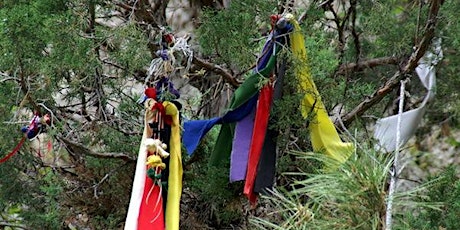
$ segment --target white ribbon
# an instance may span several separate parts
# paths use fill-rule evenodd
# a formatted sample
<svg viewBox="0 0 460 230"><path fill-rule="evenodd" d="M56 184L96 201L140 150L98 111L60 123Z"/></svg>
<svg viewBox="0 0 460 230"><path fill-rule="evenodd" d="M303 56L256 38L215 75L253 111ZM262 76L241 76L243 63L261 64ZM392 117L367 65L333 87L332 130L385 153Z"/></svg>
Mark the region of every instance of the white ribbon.
<svg viewBox="0 0 460 230"><path fill-rule="evenodd" d="M409 139L413 136L418 126L419 125L426 110L426 104L434 98L435 92L434 93L436 82L436 74L435 65L441 60L443 56L441 48L441 39L436 39L434 42L434 52L427 52L424 57L421 58L415 70L421 82L428 91L423 101L419 107L415 109L407 111L401 114L401 121L402 127L400 127L400 139L398 148L400 148L406 144ZM381 151L392 152L396 149L396 135L397 131L398 115L395 115L380 119L376 122L374 134L374 138L379 142L376 148Z"/></svg>

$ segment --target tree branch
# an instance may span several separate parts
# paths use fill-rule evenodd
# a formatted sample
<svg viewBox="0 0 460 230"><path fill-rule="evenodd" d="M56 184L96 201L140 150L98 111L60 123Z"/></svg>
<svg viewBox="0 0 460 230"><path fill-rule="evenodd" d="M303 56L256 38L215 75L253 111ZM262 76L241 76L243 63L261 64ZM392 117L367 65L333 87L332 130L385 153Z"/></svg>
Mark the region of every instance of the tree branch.
<svg viewBox="0 0 460 230"><path fill-rule="evenodd" d="M350 3L350 8L349 10L351 18L351 34L352 34L355 47L356 57L356 62L358 62L360 61L361 53L361 45L359 37L359 33L356 31L357 9L356 11L357 4L357 0L351 0Z"/></svg>
<svg viewBox="0 0 460 230"><path fill-rule="evenodd" d="M345 53L345 43L346 43L345 39L344 26L347 21L348 15L349 15L349 11L347 9L346 14L344 19L341 24L341 22L340 17L336 11L334 10L333 1L330 1L324 4L323 7L326 11L328 10L332 13L334 18L330 19L336 24L337 33L338 37L338 49L339 55L338 59L340 64L342 64L344 55Z"/></svg>
<svg viewBox="0 0 460 230"><path fill-rule="evenodd" d="M0 221L0 227L4 227L17 228L28 230L29 228L24 225L20 224L8 223L9 222Z"/></svg>
<svg viewBox="0 0 460 230"><path fill-rule="evenodd" d="M346 63L341 65L336 73L336 74L340 75L344 75L348 73L359 71L360 71L367 68L371 68L382 65L389 65L387 64L395 65L399 63L400 59L401 58L393 57L385 57L381 58L377 58L368 60L361 61L357 63Z"/></svg>
<svg viewBox="0 0 460 230"><path fill-rule="evenodd" d="M19 67L19 76L20 82L19 80L21 90L24 94L25 95L25 99L30 103L35 111L39 112L40 110L40 109L30 94L29 90L30 90L26 82L25 72L24 74L22 59L20 59L19 62L20 66Z"/></svg>
<svg viewBox="0 0 460 230"><path fill-rule="evenodd" d="M56 137L70 148L73 151L83 155L84 154L92 156L97 158L110 159L120 159L127 162L133 162L136 160L135 159L127 154L123 153L111 153L113 152L105 153L100 153L93 151L85 146L79 143L70 140L61 136Z"/></svg>
<svg viewBox="0 0 460 230"><path fill-rule="evenodd" d="M0 84L1 83L12 80L18 82L19 82L19 79L15 77L12 77L8 74L4 72L0 72L0 76L4 77L4 78L0 80Z"/></svg>
<svg viewBox="0 0 460 230"><path fill-rule="evenodd" d="M362 115L371 107L379 102L389 93L399 85L400 80L406 78L410 73L414 71L419 61L423 56L426 52L431 44L433 39L437 21L437 17L440 7L442 3L442 0L433 0L430 7L429 16L426 22L425 33L422 39L416 47L415 51L411 55L407 60L401 69L394 74L385 84L378 89L370 96L369 96L352 110L343 116L342 115L342 120L346 128L358 117ZM340 127L337 123L336 127Z"/></svg>
<svg viewBox="0 0 460 230"><path fill-rule="evenodd" d="M197 65L205 69L216 73L222 76L224 80L235 88L237 88L241 83L237 81L235 77L226 70L218 65L208 62L195 56L193 56L193 58L192 63Z"/></svg>
<svg viewBox="0 0 460 230"><path fill-rule="evenodd" d="M0 83L4 83L4 82L12 80L10 81L19 81L19 79L12 77L7 77L5 78L0 80Z"/></svg>

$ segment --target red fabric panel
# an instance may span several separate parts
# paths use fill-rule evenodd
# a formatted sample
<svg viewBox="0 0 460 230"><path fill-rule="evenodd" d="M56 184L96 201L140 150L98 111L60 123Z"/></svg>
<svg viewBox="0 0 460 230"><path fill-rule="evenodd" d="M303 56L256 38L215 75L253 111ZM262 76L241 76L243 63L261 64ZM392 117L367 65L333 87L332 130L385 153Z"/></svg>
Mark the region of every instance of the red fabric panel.
<svg viewBox="0 0 460 230"><path fill-rule="evenodd" d="M244 189L244 193L248 198L253 206L257 199L257 195L253 191L254 184L257 172L258 165L263 145L268 124L271 103L273 95L273 88L269 83L261 89L257 105L256 112L253 134L249 153L248 166L245 183Z"/></svg>
<svg viewBox="0 0 460 230"><path fill-rule="evenodd" d="M164 220L163 203L160 191L160 187L156 185L152 188L153 184L154 184L152 179L146 176L144 191L138 218L138 230L164 230L165 226L164 224Z"/></svg>

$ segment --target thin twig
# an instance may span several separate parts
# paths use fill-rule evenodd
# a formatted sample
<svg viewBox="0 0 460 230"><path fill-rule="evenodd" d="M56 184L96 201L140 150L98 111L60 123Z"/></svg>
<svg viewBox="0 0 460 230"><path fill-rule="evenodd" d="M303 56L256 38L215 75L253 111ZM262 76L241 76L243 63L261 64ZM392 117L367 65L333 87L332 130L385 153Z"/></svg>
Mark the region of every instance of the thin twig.
<svg viewBox="0 0 460 230"><path fill-rule="evenodd" d="M19 79L14 77L7 77L5 78L0 80L0 83L4 83L4 82L12 80L15 81L19 81Z"/></svg>
<svg viewBox="0 0 460 230"><path fill-rule="evenodd" d="M19 224L11 223L3 221L0 221L0 227L9 227L15 229L13 228L18 228L26 230L27 230L31 229L26 226L21 224Z"/></svg>
<svg viewBox="0 0 460 230"><path fill-rule="evenodd" d="M111 175L125 166L126 166L127 162L119 167L113 169L109 172L105 174L105 175L98 183L93 185L92 187L93 187L94 198L98 199L97 190L100 185L108 179Z"/></svg>

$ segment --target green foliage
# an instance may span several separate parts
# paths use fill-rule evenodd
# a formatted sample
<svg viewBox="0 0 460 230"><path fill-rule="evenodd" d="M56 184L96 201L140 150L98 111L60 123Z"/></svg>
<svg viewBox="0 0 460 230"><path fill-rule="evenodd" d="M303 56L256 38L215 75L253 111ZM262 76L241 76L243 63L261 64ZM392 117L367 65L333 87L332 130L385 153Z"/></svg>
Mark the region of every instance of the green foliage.
<svg viewBox="0 0 460 230"><path fill-rule="evenodd" d="M0 4L0 93L8 96L0 97L0 116L2 120L0 150L2 157L12 150L21 137L20 125L13 122L28 119L20 116L31 103L24 99L27 90L36 103L44 103L61 117L49 134L66 136L96 151L119 152L135 155L140 137L131 133L138 133L142 125L140 112L142 108L124 86L139 72L145 71L151 57L144 22L135 22L136 14L129 15L131 21L113 28L90 22L91 7L96 8L96 18L117 10L124 19L128 16L111 1L88 0L2 0ZM298 102L303 95L297 93L297 81L288 70L284 97L276 102L272 114L280 120L270 125L280 130L278 143L280 150L277 172L284 175L277 178L278 191L269 201L276 210L271 219L254 221L262 228L295 229L353 228L358 229L375 229L382 225L383 208L389 159L367 150L361 152L336 172L316 171L324 160L317 156L297 157L305 153L286 154L293 149L303 152L311 150L306 121L298 114ZM359 36L359 48L350 33L352 25L348 20L344 25L344 44L340 44L338 34L331 19L325 19L325 10L313 3L307 8L302 5L294 9L296 17L306 12L306 17L301 25L305 35L309 62L313 78L328 110L341 102L348 111L373 92L399 69L397 65L386 65L344 75L334 75L342 64L382 57L406 57L421 37L428 9L424 1L390 1L357 1L357 19L355 29ZM83 212L91 217L88 226L104 229L117 229L124 218L132 180L133 165L111 159L100 159L84 156L75 169L63 173L44 167L29 153L27 141L21 152L0 167L0 210L15 210L28 226L42 226L47 229L63 229L64 220ZM231 1L229 9L216 10L206 9L202 18L197 18L199 48L211 61L236 73L249 69L262 47L265 35L269 29L269 15L275 13L277 1ZM223 228L243 222L241 183L228 184L228 165L218 168L207 167L207 162L217 131L213 130L197 152L199 159L185 170L184 182L198 197L202 217L214 227ZM435 101L428 111L428 123L448 119L457 120L460 108L457 102L460 96L454 86L459 85L460 58L458 54L460 27L457 18L460 2L456 0L445 0L440 12L436 35L443 38L444 58L437 68L438 82ZM411 220L398 216L398 226L424 229L444 227L453 228L458 214L458 179L450 171L438 178L439 183L420 199L414 194L401 194L399 205L408 208L407 203L423 203L430 207L414 213ZM389 97L366 112L367 115L381 116L383 110L394 98ZM74 119L77 114L106 107L108 112L98 110L98 117ZM365 130L359 129L359 142L365 142ZM343 11L338 13L340 23L347 19ZM444 203L441 209L433 211L439 201ZM290 62L291 67L299 63Z"/></svg>
<svg viewBox="0 0 460 230"><path fill-rule="evenodd" d="M206 10L202 19L202 23L197 32L200 45L205 55L209 55L216 54L216 61L225 63L231 67L242 69L248 68L254 61L255 53L259 52L262 44L258 44L254 41L260 37L260 30L268 30L268 26L269 16L274 13L275 1L257 0L259 1L231 1L229 8L221 11L210 10Z"/></svg>
<svg viewBox="0 0 460 230"><path fill-rule="evenodd" d="M460 179L458 175L458 171L455 166L450 166L441 173L430 179L437 180L437 183L426 191L422 191L424 195L420 200L422 202L440 202L442 205L439 209L435 210L424 208L415 210L412 212L407 213L407 217L406 222L408 227L412 229L442 229L451 230L458 229L458 218L460 215Z"/></svg>
<svg viewBox="0 0 460 230"><path fill-rule="evenodd" d="M363 47L366 55L377 57L394 56L400 56L408 53L417 38L413 37L414 34L424 26L417 23L418 16L422 16L419 21L424 23L426 15L427 7L423 7L423 12L419 15L417 5L410 5L400 1L394 0L388 1L380 1L373 3L364 1L360 4L361 8L359 9L361 13L357 19L360 26L360 31L364 32L363 37L365 42Z"/></svg>
<svg viewBox="0 0 460 230"><path fill-rule="evenodd" d="M23 157L19 154L14 155L16 156L11 157L9 161L0 164L0 214L11 205L16 206L30 198L33 198L27 194L20 196L16 194L21 194L27 191L28 184L21 183L22 174L21 167L25 167L22 163L16 164L18 158ZM7 97L0 97L0 116L3 124L0 127L0 133L5 134L11 134L7 136L3 135L1 136L3 140L0 144L0 159L4 157L12 151L21 138L21 134L19 131L20 127L16 124L8 124L9 119L14 114L17 107L13 106L15 98L13 96ZM5 95L15 95L13 82L7 81L0 84L0 94Z"/></svg>
<svg viewBox="0 0 460 230"><path fill-rule="evenodd" d="M114 62L127 66L128 69L124 71L132 71L144 68L144 67L149 65L150 61L151 61L150 56L148 49L139 49L139 47L147 47L147 40L145 36L141 30L133 23L131 23L126 25L118 27L113 28L101 28L98 32L98 36L101 42L106 42L109 48L108 50L111 58Z"/></svg>
<svg viewBox="0 0 460 230"><path fill-rule="evenodd" d="M460 117L460 106L456 101L460 100L460 94L451 86L460 84L460 80L457 76L460 70L460 61L459 54L460 40L458 35L460 32L460 24L456 18L454 12L458 12L460 8L460 2L453 0L446 0L441 8L440 25L439 24L440 31L438 36L442 39L443 54L444 58L436 67L438 80L436 87L436 98L427 114L433 121L439 122L448 119L452 119L453 123L458 127L458 117Z"/></svg>
<svg viewBox="0 0 460 230"><path fill-rule="evenodd" d="M31 168L27 168L20 170L11 166L12 161L1 165L0 170L1 187L0 192L0 200L2 204L1 208L5 211L5 205L12 204L23 207L17 211L20 217L24 219L28 226L41 226L45 229L62 229L62 224L61 219L66 213L64 207L60 204L59 200L63 198L63 183L61 178L50 168L43 168L36 171Z"/></svg>
<svg viewBox="0 0 460 230"><path fill-rule="evenodd" d="M17 113L18 106L13 103L17 100L18 94L15 88L15 84L11 81L7 81L0 84L0 95L11 95L7 96L0 97L0 114L1 120L3 124L0 127L0 132L4 134L12 134L7 137L1 136L4 137L4 141L0 143L0 156L2 157L11 151L20 139L20 135L15 135L20 128L17 124L8 124L12 116Z"/></svg>
<svg viewBox="0 0 460 230"><path fill-rule="evenodd" d="M234 183L230 184L228 181L229 170L229 165L225 165L228 167L210 167L203 173L202 178L198 177L195 181L191 182L192 188L197 190L204 202L203 207L211 213L208 213L215 222L216 227L219 226L227 226L233 223L239 222L242 217L241 203L240 198L238 195L242 189L242 183Z"/></svg>
<svg viewBox="0 0 460 230"><path fill-rule="evenodd" d="M420 41L429 6L417 1L357 1L357 20L354 28L359 35L359 44L354 41L348 31L345 31L345 45L338 42L337 31L325 29L325 23L332 26L333 22L324 20L324 10L313 7L308 8L306 20L302 26L306 35L306 43L312 75L327 109L341 102L346 110L352 108L377 89L383 82L391 77L398 70L397 66L384 65L349 75L334 75L342 63L353 62L381 57L404 57L410 54L414 45ZM314 162L325 161L316 156L302 159L293 158L291 154L282 154L278 160L278 172L293 171L297 173L285 174L278 179L280 192L269 198L274 207L275 213L271 222L263 219L255 220L260 228L273 229L382 229L384 221L388 174L391 159L380 155L371 150L363 150L336 173L312 172L317 166ZM281 100L276 101L272 114L281 119L269 125L280 129L281 133L278 144L283 149L296 148L304 151L309 149L305 122L298 114L298 102L302 95L296 93L296 82L291 73L287 73L285 91L290 93L285 94ZM222 56L227 53L216 42L220 40L203 32L216 31L213 22L221 28L234 28L231 23L217 17L225 13L207 16L200 29L203 47L206 54L215 54L220 57L215 59L225 63L239 63L234 61L223 61ZM426 206L430 210L436 209L438 204L433 201L417 201L419 189L433 186L434 180L414 190L397 195L397 210L414 206ZM383 101L366 112L370 115L380 116L392 98ZM458 94L447 89L448 85L441 83L444 90L442 98L447 98L448 93L457 98ZM459 106L452 104L448 107L438 106L450 112ZM453 1L445 1L451 10L458 9ZM443 21L456 28L451 31L457 31L457 25L453 26L454 18ZM298 180L292 187L284 188L291 180ZM456 62L458 58L450 56L448 62ZM343 12L339 12L339 20L345 20ZM350 29L351 23L346 21L345 30ZM451 78L445 81L453 84L456 78ZM245 50L233 45L229 45L235 50ZM450 35L449 40L459 40ZM447 69L455 71L456 66ZM224 38L235 39L229 35ZM443 26L439 31L447 30ZM211 27L215 30L204 30ZM433 111L436 116L441 115Z"/></svg>
<svg viewBox="0 0 460 230"><path fill-rule="evenodd" d="M102 125L99 129L97 137L98 145L104 146L104 150L108 152L113 152L117 151L123 153L130 153L134 155L138 152L139 146L139 137L137 136L124 134L110 127ZM143 129L139 126L137 130L141 130Z"/></svg>
<svg viewBox="0 0 460 230"><path fill-rule="evenodd" d="M300 173L290 173L294 175L304 177L291 185L296 188L291 191L280 190L268 199L276 211L272 217L272 222L266 220L256 219L252 222L262 229L377 229L385 209L385 188L389 163L388 159L381 158L374 162L374 154L370 155L365 154L361 156L354 155L339 170L331 172L318 171L312 174ZM327 163L328 159L324 155L298 153L298 160L315 160Z"/></svg>
<svg viewBox="0 0 460 230"><path fill-rule="evenodd" d="M54 116L63 114L56 111L57 107L73 109L82 100L94 100L90 104L108 108L110 103L122 102L120 120L113 119L111 125L104 122L94 122L91 126L91 130L81 122L64 117L54 117L53 126L48 133L53 136L77 135L85 146L99 145L96 150L102 150L134 154L138 148L139 136L124 134L118 130L123 126L129 127L126 132L138 132L140 125L126 124L125 120L139 120L139 107L120 85L124 84L127 79L119 76L131 75L132 69L141 69L148 64L149 55L147 49L138 49L147 43L141 32L132 25L111 30L95 24L97 34L88 33L88 5L98 1L87 1L35 0L33 1L0 1L0 71L1 75L0 94L10 96L0 97L0 114L3 122L9 122L0 128L3 140L0 144L0 158L10 152L21 138L20 126L24 125L15 122L29 119L30 110L23 108L31 106L31 101L25 99L26 90L34 103L42 103L52 110ZM103 229L114 229L124 219L126 210L120 204L127 206L133 175L122 170L133 171L132 167L127 168L123 162L88 158L79 163L78 169L55 171L41 165L41 162L30 154L27 140L21 151L7 162L0 166L0 204L1 209L8 205L22 205L26 206L20 213L24 225L34 227L40 226L44 229L64 229L64 219L73 218L80 212L89 213L95 218L90 218L91 226L99 226ZM106 73L118 77L110 78L102 74L103 64L99 52L104 43L111 39L120 43L118 49L110 51L110 62L120 66L127 66L124 73L114 67ZM100 90L96 101L90 91ZM81 87L88 87L90 92L83 92ZM62 183L64 176L68 176L66 185ZM62 144L57 151L64 151Z"/></svg>
<svg viewBox="0 0 460 230"><path fill-rule="evenodd" d="M242 188L242 183L229 183L228 179L229 171L229 161L218 167L208 166L208 160L218 134L219 128L212 128L195 152L193 157L199 157L198 161L194 162L190 169L184 172L184 182L185 186L189 186L192 192L198 194L198 206L201 211L199 215L205 220L210 220L209 224L217 228L224 228L233 224L237 224L241 222L243 217L242 202L242 198L240 195Z"/></svg>
<svg viewBox="0 0 460 230"><path fill-rule="evenodd" d="M81 179L80 186L76 188L78 190L69 196L68 202L73 205L75 210L86 213L90 216L89 222L89 226L100 226L96 229L114 229L119 227L120 222L124 221L126 214L126 209L123 207L128 207L129 199L131 192L131 187L133 176L130 172L134 172L134 165L127 164L114 159L109 160L105 159L100 159L92 157L86 157L86 172L80 174Z"/></svg>
<svg viewBox="0 0 460 230"><path fill-rule="evenodd" d="M36 68L43 56L42 54L49 42L49 32L54 26L53 22L58 13L62 13L66 11L65 1L47 1L34 1L31 3L28 1L24 2L6 3L4 8L0 9L0 18L2 19L0 25L0 30L3 34L3 39L0 40L0 46L2 53L2 58L0 62L1 69L18 65L27 68Z"/></svg>
<svg viewBox="0 0 460 230"><path fill-rule="evenodd" d="M329 171L319 170L312 173L300 172L286 173L293 177L302 178L291 184L292 190L280 188L270 197L266 197L273 211L267 218L254 218L250 221L259 229L367 229L382 229L386 212L387 192L387 182L392 160L388 156L369 150L362 150L353 156L336 171ZM419 186L413 190L397 193L394 197L394 212L398 213L408 207L424 207L428 210L440 208L437 201L431 200L418 203L413 201L420 197L419 192L427 189L436 184L436 180ZM297 161L315 161L327 163L331 160L324 155L299 153Z"/></svg>
<svg viewBox="0 0 460 230"><path fill-rule="evenodd" d="M64 215L66 213L64 207L62 207L60 201L63 197L63 186L62 178L57 174L50 168L43 168L39 170L39 172L43 178L41 178L41 184L39 188L41 195L45 201L45 202L41 204L37 204L32 208L33 212L25 212L24 215L25 219L30 218L28 222L30 226L42 226L47 229L62 229L62 224L61 219ZM37 210L37 206L41 208Z"/></svg>

